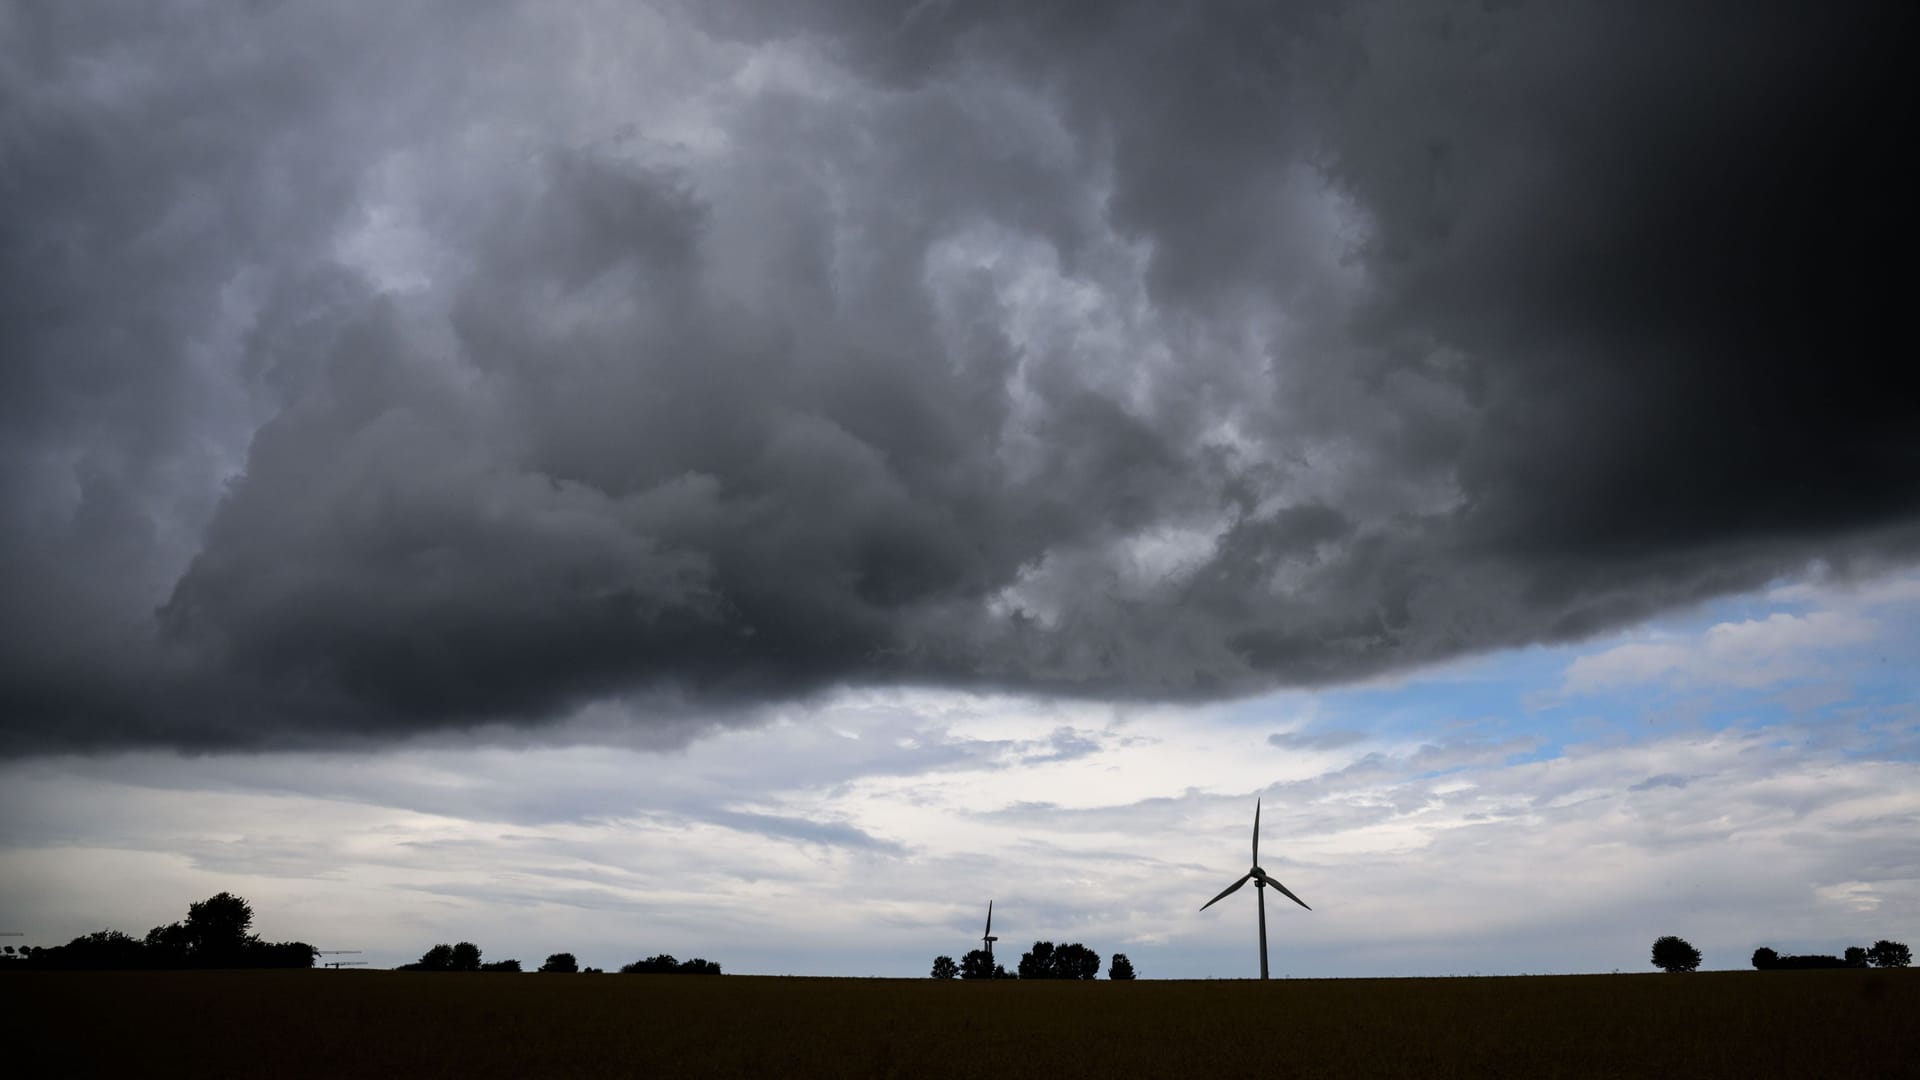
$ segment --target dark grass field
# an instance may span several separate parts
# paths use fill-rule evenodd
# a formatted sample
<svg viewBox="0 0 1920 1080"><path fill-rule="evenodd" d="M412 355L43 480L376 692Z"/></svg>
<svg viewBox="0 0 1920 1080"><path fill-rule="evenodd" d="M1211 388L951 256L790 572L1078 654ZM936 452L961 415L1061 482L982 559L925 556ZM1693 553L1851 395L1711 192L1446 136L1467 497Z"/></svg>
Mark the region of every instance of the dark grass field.
<svg viewBox="0 0 1920 1080"><path fill-rule="evenodd" d="M368 1076L1083 1077L1210 1075L1218 1077L1527 1076L1891 1077L1920 1075L1920 971L1849 970L1445 979L1080 983L582 975L479 975L372 972L3 973L0 985L14 1075Z"/></svg>

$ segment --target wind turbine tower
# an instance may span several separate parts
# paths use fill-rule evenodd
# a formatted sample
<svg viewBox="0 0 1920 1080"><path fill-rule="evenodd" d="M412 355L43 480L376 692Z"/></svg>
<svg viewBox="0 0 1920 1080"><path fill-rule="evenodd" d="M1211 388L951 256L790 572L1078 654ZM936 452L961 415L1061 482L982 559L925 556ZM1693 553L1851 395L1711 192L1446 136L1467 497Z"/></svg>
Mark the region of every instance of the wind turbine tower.
<svg viewBox="0 0 1920 1080"><path fill-rule="evenodd" d="M1270 885L1307 910L1312 909L1279 881L1270 877L1258 864L1260 802L1257 798L1256 805L1256 815L1252 839L1252 865L1249 871L1202 907L1202 911L1243 887L1248 880L1254 880L1258 896L1260 965L1261 979L1266 981L1269 976L1266 924L1264 905L1264 889Z"/></svg>

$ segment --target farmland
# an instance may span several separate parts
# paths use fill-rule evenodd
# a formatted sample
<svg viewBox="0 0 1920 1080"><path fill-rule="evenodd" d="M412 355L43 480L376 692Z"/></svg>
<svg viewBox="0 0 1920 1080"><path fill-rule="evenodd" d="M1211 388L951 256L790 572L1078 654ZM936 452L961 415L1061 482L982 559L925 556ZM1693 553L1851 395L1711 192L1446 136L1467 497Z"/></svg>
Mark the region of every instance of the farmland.
<svg viewBox="0 0 1920 1080"><path fill-rule="evenodd" d="M1920 976L1906 969L1497 978L1095 983L578 975L504 975L310 971L0 974L12 1059L36 1066L22 1075L639 1076L1145 1077L1205 1073L1223 1076L1774 1076L1910 1074L1920 1050Z"/></svg>

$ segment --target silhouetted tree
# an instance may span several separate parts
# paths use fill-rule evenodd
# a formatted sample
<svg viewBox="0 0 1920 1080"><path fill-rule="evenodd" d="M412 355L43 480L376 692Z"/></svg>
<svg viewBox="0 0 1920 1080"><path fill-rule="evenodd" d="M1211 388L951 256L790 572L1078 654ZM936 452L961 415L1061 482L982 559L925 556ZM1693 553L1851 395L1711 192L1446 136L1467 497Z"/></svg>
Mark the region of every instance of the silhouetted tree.
<svg viewBox="0 0 1920 1080"><path fill-rule="evenodd" d="M253 917L252 909L244 899L223 891L204 901L190 904L188 916L184 926L191 953L199 966L224 966L238 959L247 946L259 940L249 933Z"/></svg>
<svg viewBox="0 0 1920 1080"><path fill-rule="evenodd" d="M509 959L500 961L484 963L478 966L478 971L485 972L522 973L522 967L517 959Z"/></svg>
<svg viewBox="0 0 1920 1080"><path fill-rule="evenodd" d="M956 978L959 973L959 967L950 956L942 955L934 959L931 970L931 978L935 979L944 980Z"/></svg>
<svg viewBox="0 0 1920 1080"><path fill-rule="evenodd" d="M160 967L186 967L192 960L192 943L188 929L183 923L176 922L168 925L154 927L146 935L144 943L155 966Z"/></svg>
<svg viewBox="0 0 1920 1080"><path fill-rule="evenodd" d="M149 945L159 944L161 955L184 947L186 964L193 967L310 968L318 955L315 947L303 942L267 943L250 931L254 917L251 907L243 898L224 891L206 900L190 904L186 921L149 932Z"/></svg>
<svg viewBox="0 0 1920 1080"><path fill-rule="evenodd" d="M417 962L401 966L399 970L418 971L445 971L452 970L453 946L443 943L431 947Z"/></svg>
<svg viewBox="0 0 1920 1080"><path fill-rule="evenodd" d="M1695 971L1701 962L1701 953L1678 936L1668 935L1657 938L1652 947L1651 958L1653 965L1669 973L1688 972Z"/></svg>
<svg viewBox="0 0 1920 1080"><path fill-rule="evenodd" d="M250 905L243 899L224 891L206 900L190 904L186 921L152 928L144 940L155 967L198 967L202 968L272 966L259 951L262 944L258 937L249 933L253 917Z"/></svg>
<svg viewBox="0 0 1920 1080"><path fill-rule="evenodd" d="M1753 967L1758 970L1768 970L1777 966L1779 961L1779 954L1774 950L1768 947L1759 947L1753 954L1751 961Z"/></svg>
<svg viewBox="0 0 1920 1080"><path fill-rule="evenodd" d="M1073 943L1055 948L1052 960L1054 978L1084 980L1094 980L1098 977L1101 957L1098 953L1079 943Z"/></svg>
<svg viewBox="0 0 1920 1080"><path fill-rule="evenodd" d="M481 966L482 950L472 943L463 941L454 945L452 949L449 970L458 971L478 971Z"/></svg>
<svg viewBox="0 0 1920 1080"><path fill-rule="evenodd" d="M985 950L977 949L969 952L963 956L960 966L960 977L968 980L995 978L995 966L989 954Z"/></svg>
<svg viewBox="0 0 1920 1080"><path fill-rule="evenodd" d="M1022 956L1018 966L1018 974L1020 979L1094 979L1098 975L1100 959L1099 954L1079 943L1073 943L1056 947L1050 942L1036 941L1032 949Z"/></svg>
<svg viewBox="0 0 1920 1080"><path fill-rule="evenodd" d="M1884 939L1877 942L1866 951L1867 958L1876 968L1905 968L1911 964L1911 952L1905 944Z"/></svg>
<svg viewBox="0 0 1920 1080"><path fill-rule="evenodd" d="M577 973L579 969L576 958L572 953L563 953L551 954L538 970L543 973Z"/></svg>
<svg viewBox="0 0 1920 1080"><path fill-rule="evenodd" d="M1866 949L1858 946L1850 946L1845 949L1843 959L1845 966L1863 968L1868 966L1868 957Z"/></svg>
<svg viewBox="0 0 1920 1080"><path fill-rule="evenodd" d="M1046 979L1054 977L1052 964L1054 947L1050 941L1036 941L1031 949L1023 955L1018 964L1018 977L1024 980L1037 979Z"/></svg>
<svg viewBox="0 0 1920 1080"><path fill-rule="evenodd" d="M1129 959L1125 954L1115 953L1112 957L1108 973L1108 979L1118 981L1124 981L1136 979L1135 971Z"/></svg>

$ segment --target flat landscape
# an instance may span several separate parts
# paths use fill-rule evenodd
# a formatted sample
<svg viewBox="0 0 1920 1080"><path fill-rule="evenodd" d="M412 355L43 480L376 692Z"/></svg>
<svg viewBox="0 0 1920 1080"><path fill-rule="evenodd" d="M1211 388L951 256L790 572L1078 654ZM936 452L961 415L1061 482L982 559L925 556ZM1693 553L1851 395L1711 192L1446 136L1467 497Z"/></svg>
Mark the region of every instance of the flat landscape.
<svg viewBox="0 0 1920 1080"><path fill-rule="evenodd" d="M964 983L927 980L353 972L4 973L0 985L14 1061L33 1066L17 1075L634 1076L1114 1077L1211 1076L1911 1076L1920 1065L1920 978L1911 969L1430 979Z"/></svg>

